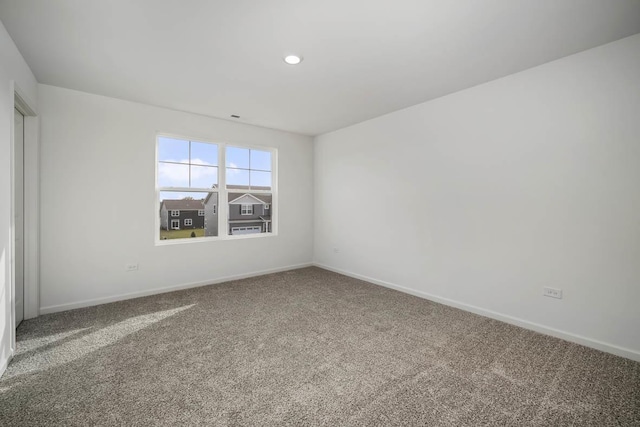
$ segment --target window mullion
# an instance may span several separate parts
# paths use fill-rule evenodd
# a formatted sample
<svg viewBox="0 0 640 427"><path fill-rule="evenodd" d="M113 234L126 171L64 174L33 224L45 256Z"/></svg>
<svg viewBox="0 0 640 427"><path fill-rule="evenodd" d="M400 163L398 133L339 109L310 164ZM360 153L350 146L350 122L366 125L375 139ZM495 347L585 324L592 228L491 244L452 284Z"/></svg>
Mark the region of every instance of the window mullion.
<svg viewBox="0 0 640 427"><path fill-rule="evenodd" d="M208 188L203 188L181 187L160 187L159 190L161 192L201 192L199 193L205 192L209 192L212 190Z"/></svg>
<svg viewBox="0 0 640 427"><path fill-rule="evenodd" d="M220 188L218 194L218 236L227 236L229 233L228 224L228 198L226 186L226 144L218 144L218 162L219 166L218 171L218 180Z"/></svg>

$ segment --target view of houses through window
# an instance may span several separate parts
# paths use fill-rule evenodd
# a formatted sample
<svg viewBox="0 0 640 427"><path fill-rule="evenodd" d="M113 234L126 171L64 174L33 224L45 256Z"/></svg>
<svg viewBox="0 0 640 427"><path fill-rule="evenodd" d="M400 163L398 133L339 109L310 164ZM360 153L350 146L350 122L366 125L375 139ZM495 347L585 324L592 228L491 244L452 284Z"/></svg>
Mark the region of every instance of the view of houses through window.
<svg viewBox="0 0 640 427"><path fill-rule="evenodd" d="M157 140L157 191L159 203L159 240L180 239L241 235L273 232L273 204L274 154L272 150L243 147L159 136Z"/></svg>

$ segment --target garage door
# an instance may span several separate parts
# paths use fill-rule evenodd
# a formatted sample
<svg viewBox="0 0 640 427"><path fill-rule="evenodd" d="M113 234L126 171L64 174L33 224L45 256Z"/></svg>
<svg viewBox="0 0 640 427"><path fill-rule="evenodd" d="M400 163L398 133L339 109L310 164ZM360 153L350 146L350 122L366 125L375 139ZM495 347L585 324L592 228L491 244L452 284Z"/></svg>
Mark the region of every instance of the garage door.
<svg viewBox="0 0 640 427"><path fill-rule="evenodd" d="M262 231L262 227L260 226L250 226L248 227L232 227L231 231L232 231L231 235L239 235L246 234L261 233Z"/></svg>

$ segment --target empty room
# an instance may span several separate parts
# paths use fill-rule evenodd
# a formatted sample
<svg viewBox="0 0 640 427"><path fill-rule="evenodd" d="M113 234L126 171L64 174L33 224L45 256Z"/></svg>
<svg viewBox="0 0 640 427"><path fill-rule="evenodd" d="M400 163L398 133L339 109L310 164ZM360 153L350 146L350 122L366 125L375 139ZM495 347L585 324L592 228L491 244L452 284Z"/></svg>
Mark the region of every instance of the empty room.
<svg viewBox="0 0 640 427"><path fill-rule="evenodd" d="M640 0L459 0L338 1L278 0L0 0L0 426L125 426L132 425L299 426L640 426Z"/></svg>

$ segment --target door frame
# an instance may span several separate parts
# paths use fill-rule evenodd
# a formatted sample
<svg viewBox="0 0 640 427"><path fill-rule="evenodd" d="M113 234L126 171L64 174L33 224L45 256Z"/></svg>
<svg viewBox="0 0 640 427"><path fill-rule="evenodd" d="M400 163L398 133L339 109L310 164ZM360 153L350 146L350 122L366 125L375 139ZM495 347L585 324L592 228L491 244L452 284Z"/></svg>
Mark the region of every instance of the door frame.
<svg viewBox="0 0 640 427"><path fill-rule="evenodd" d="M23 180L24 196L24 230L23 234L24 244L24 320L39 316L40 297L40 275L39 248L40 240L39 201L40 184L39 179L39 162L40 158L39 139L39 121L34 102L28 98L15 81L10 81L10 93L14 94L12 107L9 111L13 112L14 107L24 115L24 176ZM16 180L15 173L15 124L12 118L10 135L11 167L11 278L10 292L11 310L10 322L11 338L11 351L15 353L15 331L16 327L15 314L15 209L14 205Z"/></svg>

